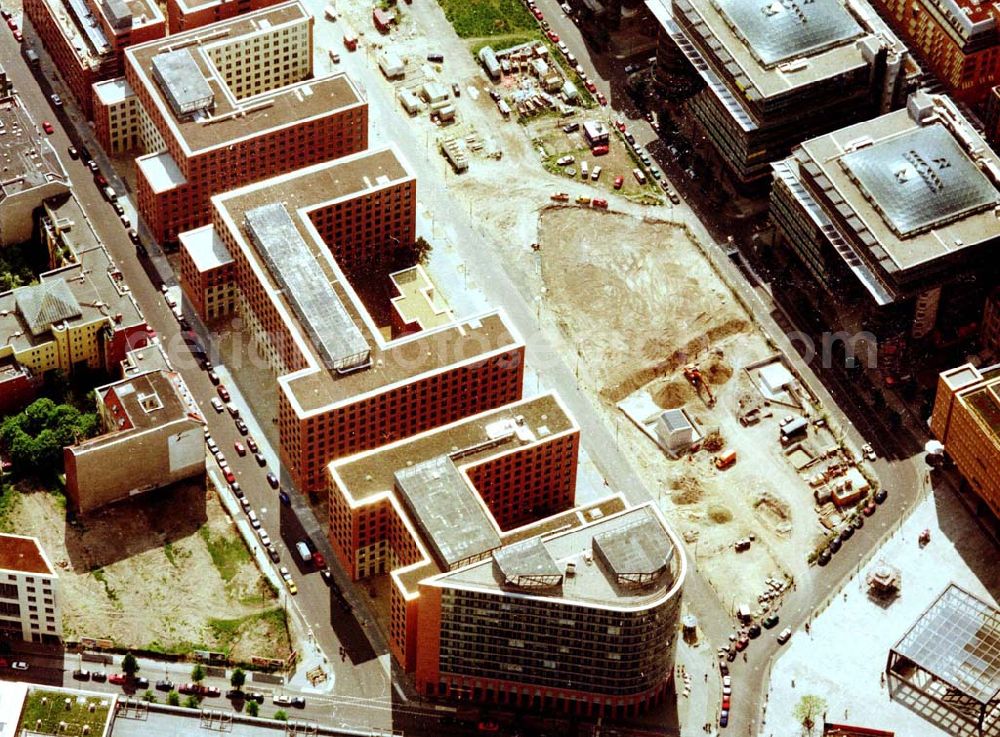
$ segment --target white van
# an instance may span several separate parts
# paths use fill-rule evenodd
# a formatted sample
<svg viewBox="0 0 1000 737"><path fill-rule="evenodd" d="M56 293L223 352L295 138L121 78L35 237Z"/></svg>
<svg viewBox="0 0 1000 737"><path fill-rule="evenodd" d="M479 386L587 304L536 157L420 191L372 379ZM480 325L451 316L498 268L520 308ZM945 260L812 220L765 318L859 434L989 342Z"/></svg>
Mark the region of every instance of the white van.
<svg viewBox="0 0 1000 737"><path fill-rule="evenodd" d="M588 163L585 161L581 161L581 178L585 180L588 179L589 175Z"/></svg>
<svg viewBox="0 0 1000 737"><path fill-rule="evenodd" d="M312 554L308 546L305 541L298 541L295 546L298 553L303 562L309 564L312 560Z"/></svg>
<svg viewBox="0 0 1000 737"><path fill-rule="evenodd" d="M641 185L646 184L647 179L644 173L639 168L635 168L632 173L637 182Z"/></svg>
<svg viewBox="0 0 1000 737"><path fill-rule="evenodd" d="M591 176L592 181L597 181L599 178L603 168L599 165L595 165L592 171Z"/></svg>
<svg viewBox="0 0 1000 737"><path fill-rule="evenodd" d="M336 11L335 7L332 3L325 6L324 11L325 16L328 20L332 21L336 20Z"/></svg>

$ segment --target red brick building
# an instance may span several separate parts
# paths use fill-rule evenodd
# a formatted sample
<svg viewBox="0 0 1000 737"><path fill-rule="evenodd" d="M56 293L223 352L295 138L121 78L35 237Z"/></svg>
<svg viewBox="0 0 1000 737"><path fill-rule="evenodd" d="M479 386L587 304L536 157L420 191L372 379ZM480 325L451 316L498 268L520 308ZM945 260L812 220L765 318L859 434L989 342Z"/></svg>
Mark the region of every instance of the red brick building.
<svg viewBox="0 0 1000 737"><path fill-rule="evenodd" d="M387 618L390 650L401 667L415 675L416 688L427 697L455 698L596 715L633 714L664 696L670 677L684 564L678 543L652 508L629 509L618 495L575 508L579 431L557 396L549 394L504 406L329 464L329 535L337 559L354 580L388 574L391 580ZM607 669L606 653L622 651L621 676ZM638 549L653 553L645 560Z"/></svg>
<svg viewBox="0 0 1000 737"><path fill-rule="evenodd" d="M356 154L302 169L213 197L213 231L233 260L237 310L279 381L278 413L281 459L301 490L316 491L326 489L325 466L330 460L366 450L521 398L524 345L496 311L462 321L455 320L400 337L384 334L347 276L382 251L412 244L415 236L416 181L394 148Z"/></svg>
<svg viewBox="0 0 1000 737"><path fill-rule="evenodd" d="M92 87L94 83L122 75L124 68L124 49L130 45L160 39L166 35L166 21L154 0L82 0L76 3L65 0L24 0L24 12L88 120L93 112Z"/></svg>
<svg viewBox="0 0 1000 737"><path fill-rule="evenodd" d="M280 0L166 0L168 27L171 35L232 18L277 4Z"/></svg>
<svg viewBox="0 0 1000 737"><path fill-rule="evenodd" d="M1000 35L997 30L997 24L1000 19L1000 9L996 0L872 0L872 5L881 12L893 26L895 31L917 52L946 86L951 96L961 101L975 104L982 102L992 87L1000 83Z"/></svg>
<svg viewBox="0 0 1000 737"><path fill-rule="evenodd" d="M180 263L181 285L190 303L203 320L209 321L232 313L236 305L236 287L234 262L212 226L208 226L181 233Z"/></svg>
<svg viewBox="0 0 1000 737"><path fill-rule="evenodd" d="M313 163L361 151L367 147L367 102L346 75L312 78L312 15L296 0L160 41L131 47L126 53L125 88L115 95L98 94L95 122L102 144L114 151L133 140L121 131L134 131L141 148L151 153L137 157L137 208L153 236L161 242L175 242L180 232L206 225L211 219L210 196Z"/></svg>

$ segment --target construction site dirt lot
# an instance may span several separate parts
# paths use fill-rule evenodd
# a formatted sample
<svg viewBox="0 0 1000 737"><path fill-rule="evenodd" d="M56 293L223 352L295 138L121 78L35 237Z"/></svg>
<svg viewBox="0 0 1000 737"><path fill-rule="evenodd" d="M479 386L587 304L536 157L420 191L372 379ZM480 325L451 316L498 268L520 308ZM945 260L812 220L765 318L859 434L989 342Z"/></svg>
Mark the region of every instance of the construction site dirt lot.
<svg viewBox="0 0 1000 737"><path fill-rule="evenodd" d="M70 641L85 637L112 639L117 647L185 654L196 648L227 653L235 661L249 661L252 655L285 659L291 650L284 612L278 605L273 592L252 561L250 554L214 493L198 482L151 493L67 525L65 512L58 498L42 491L22 494L11 520L14 530L38 537L60 576L64 637Z"/></svg>
<svg viewBox="0 0 1000 737"><path fill-rule="evenodd" d="M742 368L774 353L768 342L683 227L665 220L580 207L543 206L528 215L522 209L493 207L486 220L506 233L538 238L537 253L509 239L507 261L516 277L537 299L541 321L551 323L565 341L566 360L578 367L581 387L595 397L613 427L622 451L631 458L694 555L700 569L727 604L755 606L768 578L784 579L801 573L819 530L808 489L782 454L775 427L742 428L735 416L738 397L754 388ZM662 409L684 407L702 434L718 428L728 447L736 447L740 461L726 470L717 470L707 449L673 461L616 407L617 402L639 390L646 390ZM710 409L683 377L683 367L698 362L718 401ZM752 534L757 539L748 552L735 553L734 541Z"/></svg>

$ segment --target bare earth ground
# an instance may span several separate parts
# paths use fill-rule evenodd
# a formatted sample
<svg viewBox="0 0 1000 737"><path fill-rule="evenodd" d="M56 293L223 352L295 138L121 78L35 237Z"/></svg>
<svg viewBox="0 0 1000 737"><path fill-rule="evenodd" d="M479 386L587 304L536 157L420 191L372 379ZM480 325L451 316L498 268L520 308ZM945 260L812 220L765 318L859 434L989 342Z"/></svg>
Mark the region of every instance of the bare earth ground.
<svg viewBox="0 0 1000 737"><path fill-rule="evenodd" d="M213 492L207 492L201 484L174 487L155 499L140 499L114 506L73 526L67 525L64 511L54 496L40 491L23 495L12 518L14 529L38 536L61 577L64 633L67 639L89 637L113 639L116 646L185 653L195 648L226 652L235 660L248 660L253 655L284 659L291 649L283 611L276 604L275 596L254 565L245 546Z"/></svg>

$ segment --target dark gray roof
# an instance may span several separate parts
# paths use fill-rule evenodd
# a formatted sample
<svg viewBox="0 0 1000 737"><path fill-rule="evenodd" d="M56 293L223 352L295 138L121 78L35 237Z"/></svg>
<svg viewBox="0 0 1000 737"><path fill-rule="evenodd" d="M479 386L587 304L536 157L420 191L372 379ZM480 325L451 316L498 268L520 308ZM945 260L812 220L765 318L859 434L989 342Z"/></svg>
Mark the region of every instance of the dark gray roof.
<svg viewBox="0 0 1000 737"><path fill-rule="evenodd" d="M533 588L559 585L562 579L562 570L553 558L539 536L535 536L524 540L507 545L493 552L494 562L508 585L524 588Z"/></svg>
<svg viewBox="0 0 1000 737"><path fill-rule="evenodd" d="M966 592L954 584L950 584L937 600L930 606L892 650L909 659L920 668L928 671L951 687L983 704L996 699L1000 693L1000 610Z"/></svg>
<svg viewBox="0 0 1000 737"><path fill-rule="evenodd" d="M176 115L182 117L210 106L214 100L214 95L192 54L191 48L185 48L172 51L162 52L152 57L151 62L152 72Z"/></svg>
<svg viewBox="0 0 1000 737"><path fill-rule="evenodd" d="M660 420L670 432L687 429L693 427L682 409L670 409L663 412L660 416Z"/></svg>
<svg viewBox="0 0 1000 737"><path fill-rule="evenodd" d="M838 0L714 0L727 22L753 55L766 67L796 58L815 54L864 34L864 30Z"/></svg>
<svg viewBox="0 0 1000 737"><path fill-rule="evenodd" d="M422 529L440 564L447 569L469 560L479 558L500 546L501 541L492 521L480 503L477 494L468 484L448 456L439 456L430 460L396 471L394 475L397 488L415 521Z"/></svg>
<svg viewBox="0 0 1000 737"><path fill-rule="evenodd" d="M65 281L60 279L44 282L36 285L18 288L13 291L17 307L33 336L37 336L49 331L53 324L81 316L82 312L80 305Z"/></svg>
<svg viewBox="0 0 1000 737"><path fill-rule="evenodd" d="M915 129L845 155L841 159L841 164L897 236L905 237L992 206L999 200L997 190L957 143L950 132L940 122Z"/></svg>
<svg viewBox="0 0 1000 737"><path fill-rule="evenodd" d="M277 202L247 211L245 217L247 231L322 358L330 370L344 371L367 365L370 355L370 347L323 272L285 207Z"/></svg>
<svg viewBox="0 0 1000 737"><path fill-rule="evenodd" d="M661 526L649 511L643 508L643 514L623 519L615 528L595 535L593 539L593 549L620 583L639 582L649 579L668 569L673 553L673 544Z"/></svg>

